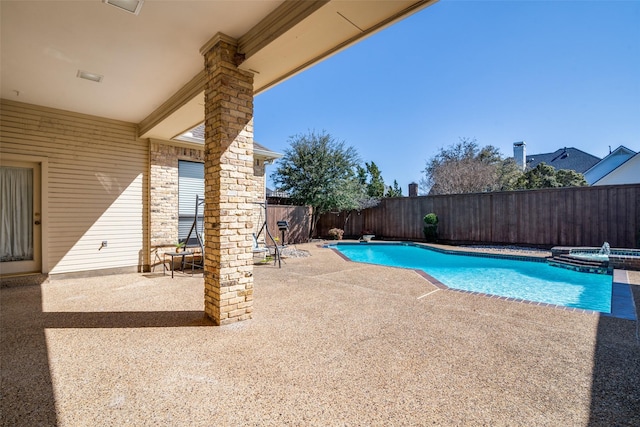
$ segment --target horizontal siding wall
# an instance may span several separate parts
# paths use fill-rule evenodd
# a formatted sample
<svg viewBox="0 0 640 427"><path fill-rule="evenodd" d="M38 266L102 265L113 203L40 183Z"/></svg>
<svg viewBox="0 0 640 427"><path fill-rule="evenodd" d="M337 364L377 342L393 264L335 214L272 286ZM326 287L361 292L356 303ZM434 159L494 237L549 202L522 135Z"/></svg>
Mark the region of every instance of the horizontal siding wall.
<svg viewBox="0 0 640 427"><path fill-rule="evenodd" d="M326 236L329 229L333 227L344 228L346 236L358 237L366 230L388 239L423 240L423 216L432 211L439 216L438 233L441 240L456 243L514 244L544 246L601 246L606 240L612 247L627 248L638 248L640 236L640 184L585 187L492 193L449 195L383 199L379 206L352 214L345 223L345 215L326 214L319 220L318 229L320 236Z"/></svg>
<svg viewBox="0 0 640 427"><path fill-rule="evenodd" d="M48 158L48 193L41 195L48 208L48 217L43 219L46 232L42 242L48 249L47 265L51 274L125 267L141 267L149 262L144 242L148 232L145 219L146 211L145 203L147 191L148 147L146 141L136 139L136 125L127 123L3 100L0 105L0 153L44 157ZM102 240L108 242L108 247L100 249Z"/></svg>

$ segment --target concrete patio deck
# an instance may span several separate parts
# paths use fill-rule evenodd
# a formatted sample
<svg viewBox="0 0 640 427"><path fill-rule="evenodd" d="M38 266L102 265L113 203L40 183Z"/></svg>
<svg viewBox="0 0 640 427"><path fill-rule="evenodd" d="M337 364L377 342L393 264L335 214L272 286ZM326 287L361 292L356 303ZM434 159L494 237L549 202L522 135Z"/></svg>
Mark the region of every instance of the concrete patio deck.
<svg viewBox="0 0 640 427"><path fill-rule="evenodd" d="M533 426L640 426L640 348L634 321L499 300L438 289L413 271L350 263L329 250L310 244L296 246L312 253L308 258L287 259L281 270L271 265L255 266L254 318L218 328L203 319L203 276L123 275L49 281L37 286L4 288L0 291L1 327L2 426L58 425L63 426L279 426L514 425ZM640 275L632 272L631 281L640 284ZM636 301L640 301L637 285L633 287Z"/></svg>

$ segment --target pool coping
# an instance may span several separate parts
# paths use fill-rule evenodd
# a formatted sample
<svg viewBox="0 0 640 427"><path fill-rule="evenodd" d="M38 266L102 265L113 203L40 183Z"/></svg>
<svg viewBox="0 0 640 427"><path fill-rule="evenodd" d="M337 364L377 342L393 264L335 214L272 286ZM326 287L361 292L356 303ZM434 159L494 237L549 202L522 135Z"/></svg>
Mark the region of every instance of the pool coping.
<svg viewBox="0 0 640 427"><path fill-rule="evenodd" d="M393 268L400 268L408 270L412 270L439 289L511 302L515 302L530 305L553 308L571 312L597 315L628 320L637 321L636 306L630 286L628 276L625 270L613 269L612 277L611 313L606 313L595 310L591 310L574 307L568 307L560 305L502 296L452 288L422 270L404 267L386 266ZM403 245L414 246L433 251L454 255L462 255L482 257L546 263L547 257L520 255L504 254L446 249L432 246L428 244L406 241L374 242L334 242L326 243L320 246L330 249L344 260L356 263L334 247L339 244L346 245ZM357 262L361 264L380 265L366 262Z"/></svg>

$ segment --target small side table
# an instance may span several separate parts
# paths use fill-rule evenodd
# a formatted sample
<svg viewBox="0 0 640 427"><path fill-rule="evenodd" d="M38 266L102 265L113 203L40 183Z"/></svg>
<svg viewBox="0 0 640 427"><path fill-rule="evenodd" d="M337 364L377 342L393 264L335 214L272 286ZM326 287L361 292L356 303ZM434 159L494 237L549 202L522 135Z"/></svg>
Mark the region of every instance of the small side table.
<svg viewBox="0 0 640 427"><path fill-rule="evenodd" d="M164 254L163 267L163 275L165 275L167 270L166 261L167 263L167 256L170 257L170 263L171 277L174 278L174 260L177 256L181 258L181 263L182 267L184 264L184 260L186 255L190 254L190 252L165 252Z"/></svg>

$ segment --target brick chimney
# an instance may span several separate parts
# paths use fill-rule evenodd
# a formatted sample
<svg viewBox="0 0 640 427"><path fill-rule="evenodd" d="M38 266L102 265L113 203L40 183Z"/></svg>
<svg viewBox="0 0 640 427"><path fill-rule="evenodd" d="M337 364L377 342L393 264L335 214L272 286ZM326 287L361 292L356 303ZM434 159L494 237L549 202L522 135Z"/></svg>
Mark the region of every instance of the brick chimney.
<svg viewBox="0 0 640 427"><path fill-rule="evenodd" d="M417 197L418 195L418 184L414 182L413 182L409 184L408 189L408 196L411 197Z"/></svg>
<svg viewBox="0 0 640 427"><path fill-rule="evenodd" d="M514 159L517 165L524 171L526 167L526 141L521 141L519 142L514 142L513 145Z"/></svg>

